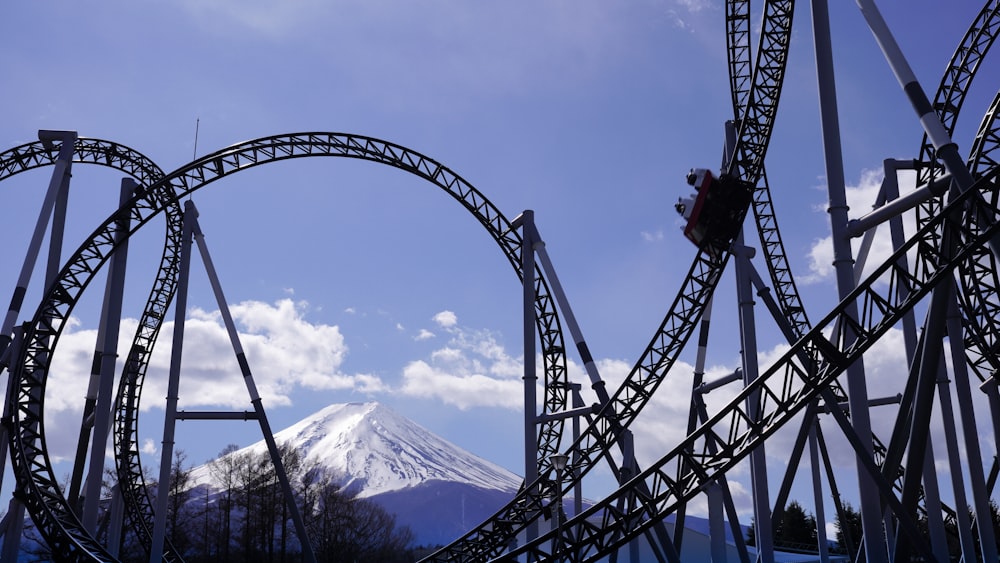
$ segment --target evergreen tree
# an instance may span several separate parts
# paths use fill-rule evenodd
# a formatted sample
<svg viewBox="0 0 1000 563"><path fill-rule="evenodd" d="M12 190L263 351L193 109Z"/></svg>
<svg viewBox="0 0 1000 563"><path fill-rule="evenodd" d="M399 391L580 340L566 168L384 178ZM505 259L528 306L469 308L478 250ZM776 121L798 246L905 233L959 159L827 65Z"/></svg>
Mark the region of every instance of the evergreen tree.
<svg viewBox="0 0 1000 563"><path fill-rule="evenodd" d="M773 531L773 542L776 547L783 547L801 550L817 550L817 534L816 521L813 515L807 512L798 502L793 500L784 509L779 520L775 523ZM747 545L756 546L756 537L755 522L751 518L751 524L747 530L746 541Z"/></svg>
<svg viewBox="0 0 1000 563"><path fill-rule="evenodd" d="M835 521L836 539L841 548L847 551L853 561L859 548L862 535L861 515L859 511L854 509L850 503L844 501L842 513L838 513Z"/></svg>
<svg viewBox="0 0 1000 563"><path fill-rule="evenodd" d="M802 548L802 549L817 549L817 534L816 521L813 515L809 513L796 501L791 501L786 507L774 531L776 545Z"/></svg>

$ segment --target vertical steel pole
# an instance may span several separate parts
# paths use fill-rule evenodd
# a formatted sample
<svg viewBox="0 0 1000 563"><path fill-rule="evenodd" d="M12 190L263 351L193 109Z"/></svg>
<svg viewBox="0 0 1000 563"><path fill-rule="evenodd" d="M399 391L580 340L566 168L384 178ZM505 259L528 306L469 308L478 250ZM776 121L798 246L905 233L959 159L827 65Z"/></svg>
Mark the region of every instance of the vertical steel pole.
<svg viewBox="0 0 1000 563"><path fill-rule="evenodd" d="M574 510L573 516L580 514L583 510L582 483L580 478L580 467L581 455L579 449L573 449L571 459L572 469L574 476L574 500L573 504ZM572 404L573 408L581 408L586 405L580 393L581 385L573 382L570 386L570 391L572 394ZM581 428L580 415L573 416L572 423L573 443L575 443L580 439Z"/></svg>
<svg viewBox="0 0 1000 563"><path fill-rule="evenodd" d="M724 501L722 488L718 481L711 481L704 487L709 507L709 534L711 563L727 563L727 544L725 540L725 517L722 508Z"/></svg>
<svg viewBox="0 0 1000 563"><path fill-rule="evenodd" d="M941 514L941 503L938 480L934 466L933 444L928 442L924 465L924 504L927 515L927 528L932 550L938 559L947 560L948 548L944 520ZM899 199L898 169L902 166L913 167L913 161L899 161L887 158L883 163L884 176L883 190L887 203ZM918 345L917 327L914 310L910 309L904 316L902 324L907 365L912 365ZM889 221L890 235L894 251L899 249L905 242L905 238L901 216L897 213ZM894 531L887 513L886 518L887 534L891 537ZM900 286L897 290L901 297L907 292L908 288ZM900 267L906 268L907 257L902 255ZM907 401L902 408L909 408L909 401Z"/></svg>
<svg viewBox="0 0 1000 563"><path fill-rule="evenodd" d="M883 162L884 176L883 184L887 202L899 199L898 170L899 162L891 159L887 159ZM915 314L911 308L903 317L903 332L908 364L912 362L918 342ZM890 235L894 251L902 247L906 240L901 216L897 215L889 221ZM906 267L907 256L901 256L902 267ZM898 291L901 296L908 290L904 287L899 287Z"/></svg>
<svg viewBox="0 0 1000 563"><path fill-rule="evenodd" d="M125 509L123 496L119 486L116 482L112 490L111 504L109 518L107 542L107 548L109 553L115 557L119 556L123 530L124 516Z"/></svg>
<svg viewBox="0 0 1000 563"><path fill-rule="evenodd" d="M818 420L812 416L812 422L809 428L808 440L814 497L815 517L817 524L817 543L821 561L827 561L829 557L825 525L826 521L824 507L823 491L817 439L817 432ZM830 408L838 408L835 404Z"/></svg>
<svg viewBox="0 0 1000 563"><path fill-rule="evenodd" d="M536 339L535 316L535 265L533 232L534 216L532 210L525 210L522 214L522 246L521 251L523 311L523 328L524 434L524 453L525 487L532 487L538 478L537 439L536 424L537 394L536 387L537 381L535 355ZM538 537L538 522L534 520L526 527L526 541L530 542ZM538 492L528 489L529 498L536 496Z"/></svg>
<svg viewBox="0 0 1000 563"><path fill-rule="evenodd" d="M703 386L708 342L710 331L713 300L710 296L704 306L699 325L698 345L695 360L692 383L691 398L685 435L691 435L699 425L702 396L700 387ZM675 514L674 542L677 550L682 550L683 541L686 524L687 504L685 503L679 506ZM724 520L724 506L721 494L706 494L710 521L714 518Z"/></svg>
<svg viewBox="0 0 1000 563"><path fill-rule="evenodd" d="M57 196L63 184L69 181L77 132L55 132L39 131L39 138L45 141L61 140L61 145L47 192L40 211L18 279L14 294L0 330L0 352L11 342L11 335L23 302L28 285L38 257L41 245L51 217Z"/></svg>
<svg viewBox="0 0 1000 563"><path fill-rule="evenodd" d="M922 479L926 453L929 442L929 423L932 411L937 380L943 365L942 347L950 281L947 277L932 293L927 313L918 357L915 364L911 366L909 377L915 379L916 385L909 414L910 431L906 440L907 452L901 501L902 508L907 514L902 516L914 515L919 498L919 486ZM893 552L896 560L907 561L915 538L904 538L897 532ZM884 471L895 471L896 467L893 458L887 455ZM943 244L947 250L950 244L949 232L945 231ZM901 409L900 416L906 416L905 406ZM890 450L897 446L902 444L890 444Z"/></svg>
<svg viewBox="0 0 1000 563"><path fill-rule="evenodd" d="M826 0L811 0L812 24L814 36L822 135L824 146L829 199L829 208L834 254L834 261L839 297L844 298L855 288L851 245L846 232L848 216L839 129L828 6ZM889 563L881 521L881 504L877 486L865 469L862 460L857 460L856 467L859 490L862 526L867 563ZM868 408L868 396L863 359L859 359L847 367L847 386L852 425L865 449L859 456L873 457L871 423ZM856 304L845 311L853 320L858 318ZM848 334L847 339L855 339L856 335Z"/></svg>
<svg viewBox="0 0 1000 563"><path fill-rule="evenodd" d="M968 504L957 435L955 424L955 415L950 391L948 384L947 371L942 357L939 364L938 376L936 380L938 391L937 395L943 422L943 429L951 477L952 488L955 501L961 551L964 561L976 561L975 546L972 534L972 527L968 508Z"/></svg>
<svg viewBox="0 0 1000 563"><path fill-rule="evenodd" d="M175 320L168 379L163 435L153 534L150 556L150 563L161 563L165 543L170 477L175 433L180 374L191 262L191 246L194 227L194 214L186 207L184 213L181 250L178 268L178 280L175 298Z"/></svg>
<svg viewBox="0 0 1000 563"><path fill-rule="evenodd" d="M949 343L951 347L954 384L959 407L958 411L961 421L976 523L976 529L979 535L980 555L984 563L998 563L998 556L990 505L990 500L983 471L984 467L979 442L979 436L964 349L963 321L958 307L957 298L954 293L949 301L948 326ZM952 469L961 471L961 467Z"/></svg>
<svg viewBox="0 0 1000 563"><path fill-rule="evenodd" d="M47 192L42 205L9 309L0 332L0 352L6 351L11 342L15 323L24 299L31 276L36 264L45 232L51 217L52 222L46 266L45 287L49 286L58 273L60 263L73 155L77 136L75 132L63 132L39 131L40 140L49 143L58 139L62 142ZM19 550L25 510L23 503L15 498L10 504L2 554L3 562L15 561ZM0 464L6 464L8 431L5 426L2 432L3 454ZM8 414L14 397L8 393L4 410ZM8 373L8 388L13 384Z"/></svg>
<svg viewBox="0 0 1000 563"><path fill-rule="evenodd" d="M93 412L93 435L82 518L83 526L94 535L97 530L99 504L108 436L110 429L110 419L121 318L125 276L127 264L129 217L116 224L115 240L117 245L110 262L101 325L101 346L97 371L99 386ZM119 206L129 200L137 184L132 178L124 178L121 183Z"/></svg>
<svg viewBox="0 0 1000 563"><path fill-rule="evenodd" d="M947 535L941 508L942 504L940 494L939 484L937 479L933 447L933 441L928 441L924 464L924 484L923 488L924 498L924 505L926 509L928 533L933 553L938 561L947 561L949 557Z"/></svg>
<svg viewBox="0 0 1000 563"><path fill-rule="evenodd" d="M743 236L741 231L733 245L739 314L744 385L749 387L759 376L754 308L755 303L750 276L750 260L754 254L753 249L743 244ZM774 563L773 527L771 521L770 501L766 463L765 446L761 444L752 450L749 456L754 512L755 537L759 560L763 563ZM760 396L757 391L747 398L748 417L757 422L760 415L758 408Z"/></svg>

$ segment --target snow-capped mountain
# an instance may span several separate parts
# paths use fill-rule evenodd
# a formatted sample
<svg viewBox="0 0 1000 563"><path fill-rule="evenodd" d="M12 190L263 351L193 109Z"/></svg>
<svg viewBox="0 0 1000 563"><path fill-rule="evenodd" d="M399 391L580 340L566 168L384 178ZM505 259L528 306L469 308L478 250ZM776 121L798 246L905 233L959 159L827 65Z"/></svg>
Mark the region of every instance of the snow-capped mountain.
<svg viewBox="0 0 1000 563"><path fill-rule="evenodd" d="M320 463L346 492L374 501L396 515L398 523L411 527L420 545L446 543L483 520L513 497L522 482L521 477L452 444L377 402L331 405L274 434L276 442L298 449L307 464ZM210 472L207 465L192 469L192 484L212 486ZM237 451L234 455L265 453L267 445L262 441Z"/></svg>
<svg viewBox="0 0 1000 563"><path fill-rule="evenodd" d="M327 468L344 489L362 498L410 488L431 481L441 481L466 484L482 488L514 493L523 480L508 470L463 450L377 402L331 405L274 434L277 444L288 444L299 450L307 463L316 462ZM263 440L236 452L257 454L267 450ZM200 467L196 477L202 477Z"/></svg>

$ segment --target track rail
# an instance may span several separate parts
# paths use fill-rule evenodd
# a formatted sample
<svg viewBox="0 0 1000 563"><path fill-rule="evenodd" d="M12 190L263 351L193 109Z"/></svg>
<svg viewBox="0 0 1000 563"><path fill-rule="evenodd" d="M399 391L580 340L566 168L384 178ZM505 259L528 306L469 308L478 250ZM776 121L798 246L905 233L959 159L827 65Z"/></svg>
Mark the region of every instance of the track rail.
<svg viewBox="0 0 1000 563"><path fill-rule="evenodd" d="M151 185L165 176L164 172L152 160L131 148L111 141L87 138L77 138L74 144L73 162L101 165L120 171L130 176L143 186ZM58 154L61 142L50 143L39 141L19 146L0 154L0 180L25 171L53 164ZM140 342L143 337L142 332L144 326L153 333L153 340L159 327L155 320L140 325L140 331L136 334L134 342ZM174 230L179 233L180 225L170 221L171 209L167 209L167 235L168 242ZM171 260L166 249L161 262L161 270ZM150 316L150 310L156 306L148 303L144 319ZM179 206L174 206L179 212ZM169 248L169 241L165 248Z"/></svg>
<svg viewBox="0 0 1000 563"><path fill-rule="evenodd" d="M778 226L766 172L762 167L759 181L756 186L752 207L765 260L779 306L794 333L799 337L811 327L794 281ZM747 111L752 70L749 27L749 1L734 0L727 3L726 11L727 51L730 85L732 96L734 120L738 121Z"/></svg>
<svg viewBox="0 0 1000 563"><path fill-rule="evenodd" d="M576 456L564 472L566 488L573 486L601 459L647 403L672 366L694 330L720 278L729 256L728 248L711 247L699 251L678 294L665 318L643 354L617 392L586 428L570 449ZM790 39L793 2L789 1L770 1L765 5L764 16L765 22L748 98L746 115L742 121L736 151L738 155L728 173L752 184L757 182L772 130L782 84ZM429 557L426 561L481 561L500 556L518 532L540 516L545 495L529 495L522 492L489 520ZM547 490L547 476L541 476L537 485Z"/></svg>
<svg viewBox="0 0 1000 563"><path fill-rule="evenodd" d="M984 57L992 46L1000 32L1000 0L990 0L984 5L960 42L947 67L935 95L933 106L949 136L954 134L959 114L968 95L972 82L977 75ZM919 151L919 161L925 165L918 171L917 186L927 185L943 171L943 167L936 159L936 151L925 132ZM935 198L923 203L917 208L918 225L936 215L944 203L942 198Z"/></svg>
<svg viewBox="0 0 1000 563"><path fill-rule="evenodd" d="M152 160L127 146L106 140L80 137L74 144L73 162L100 165L124 172L145 186L163 177L164 173ZM0 181L24 172L54 164L61 146L60 142L49 143L41 141L36 141L12 148L0 153Z"/></svg>
<svg viewBox="0 0 1000 563"><path fill-rule="evenodd" d="M561 561L593 561L628 542L688 500L701 493L704 485L733 467L822 393L852 362L857 359L964 260L1000 231L1000 208L989 202L998 188L997 179L1000 169L995 169L928 222L912 238L754 382L670 452L634 479L560 528L510 552L511 557L527 555L530 560ZM899 265L899 259L912 249L919 253L908 270ZM942 228L949 230L953 244L943 247L935 233ZM951 216L961 216L962 209L973 220L961 223L947 219ZM878 294L874 288L888 281L887 294ZM856 320L846 311L855 306L861 315ZM563 493L550 484L547 490L556 498ZM898 287L910 288L904 297L895 292ZM617 508L620 500L629 500L624 509ZM649 496L636 495L639 490L650 490ZM991 197L979 198L980 190ZM759 418L750 417L751 412L759 413Z"/></svg>
<svg viewBox="0 0 1000 563"><path fill-rule="evenodd" d="M57 341L79 297L116 248L116 238L122 242L157 215L187 195L216 180L265 163L303 157L330 156L360 159L389 165L422 178L446 190L488 230L520 276L521 236L510 228L510 223L480 192L448 168L427 157L402 146L363 136L335 133L305 133L268 137L236 145L197 159L148 186L106 220L67 262L25 329L25 342L12 373L17 404L13 414L11 454L25 504L47 544L64 560L115 560L84 530L63 497L47 453L43 411L48 365ZM536 277L536 320L541 338L546 377L544 408L552 412L564 407L567 393L564 348L557 314L544 277ZM546 459L557 451L563 423L556 420L539 426L539 455ZM137 409L138 391L129 397ZM140 356L150 351L132 351Z"/></svg>
<svg viewBox="0 0 1000 563"><path fill-rule="evenodd" d="M996 266L996 256L985 247L976 250L967 262L963 263L959 271L959 298L966 321L965 341L966 361L973 372L982 382L995 377L1000 370L1000 360L996 353L1000 344L1000 278ZM1000 166L997 157L1000 153L1000 93L998 93L984 117L971 151L970 171L975 178Z"/></svg>

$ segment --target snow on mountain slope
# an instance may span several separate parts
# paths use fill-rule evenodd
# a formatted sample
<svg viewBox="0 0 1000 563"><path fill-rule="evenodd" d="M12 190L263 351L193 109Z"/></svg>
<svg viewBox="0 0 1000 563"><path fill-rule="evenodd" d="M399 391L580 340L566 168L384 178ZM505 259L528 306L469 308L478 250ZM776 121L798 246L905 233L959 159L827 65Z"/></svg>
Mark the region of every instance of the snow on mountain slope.
<svg viewBox="0 0 1000 563"><path fill-rule="evenodd" d="M506 469L478 457L448 442L377 402L331 405L276 433L274 438L278 444L288 444L301 450L306 463L318 462L328 469L343 489L364 497L406 489L431 481L441 481L462 483L481 488L513 493L521 484L521 478ZM204 483L210 481L207 465L192 470L193 483ZM266 443L262 440L237 452L258 454L266 451Z"/></svg>

